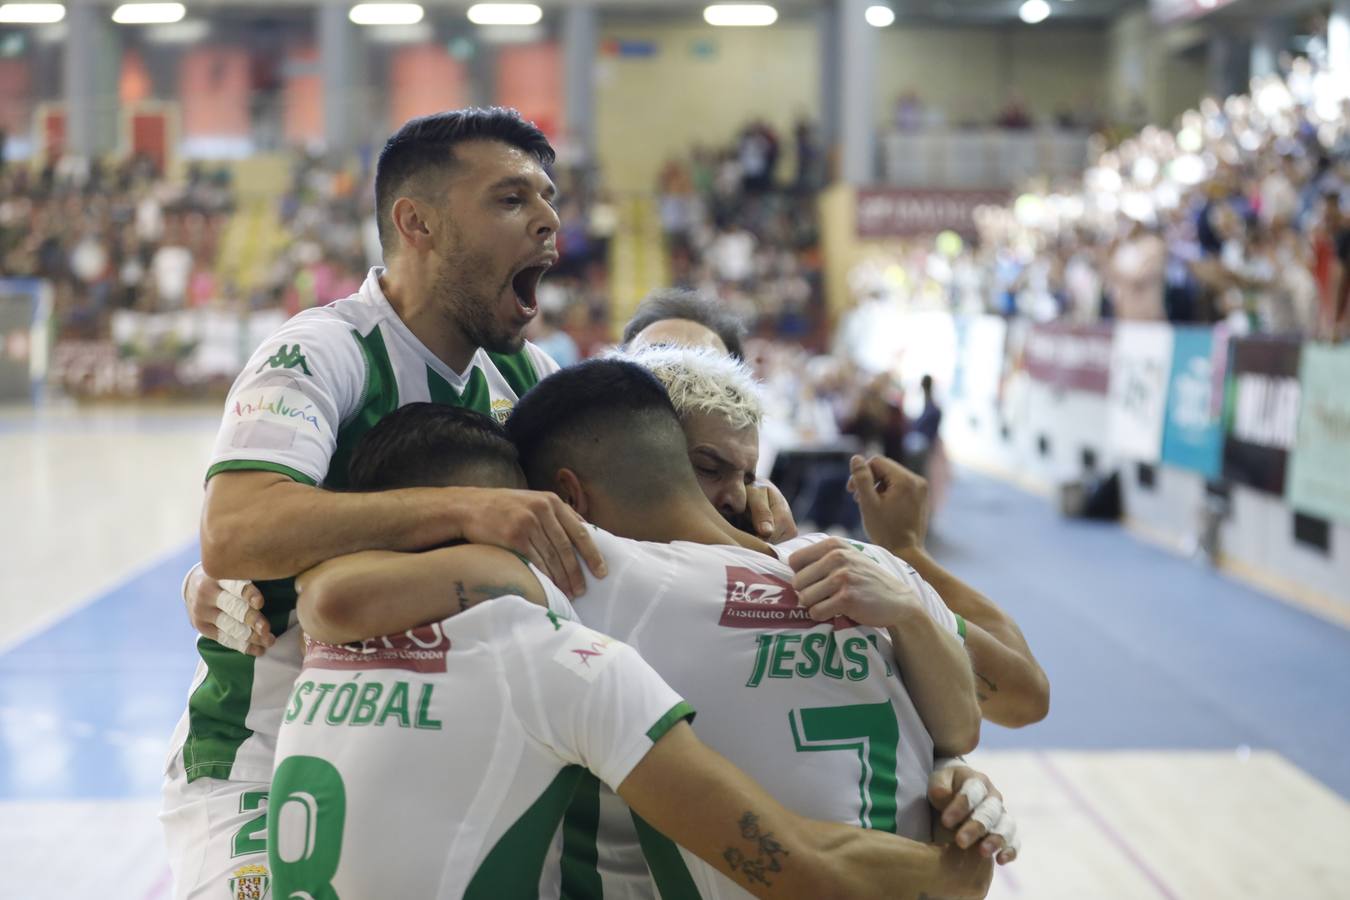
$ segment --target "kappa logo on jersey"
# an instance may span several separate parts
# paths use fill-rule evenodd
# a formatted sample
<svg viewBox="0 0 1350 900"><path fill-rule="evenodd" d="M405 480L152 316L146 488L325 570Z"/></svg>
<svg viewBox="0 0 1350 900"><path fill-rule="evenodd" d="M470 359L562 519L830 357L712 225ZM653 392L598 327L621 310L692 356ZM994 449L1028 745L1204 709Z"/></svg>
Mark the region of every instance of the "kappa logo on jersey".
<svg viewBox="0 0 1350 900"><path fill-rule="evenodd" d="M504 424L510 416L514 408L514 403L508 399L499 398L491 402L491 414L496 421L500 424Z"/></svg>
<svg viewBox="0 0 1350 900"><path fill-rule="evenodd" d="M437 622L402 633L337 646L306 639L305 668L344 670L379 669L400 669L421 673L442 673L446 671L446 654L451 648L451 642Z"/></svg>
<svg viewBox="0 0 1350 900"><path fill-rule="evenodd" d="M806 609L799 606L797 593L789 582L773 575L738 566L726 566L726 599L718 625L739 628L792 628L809 629L823 623L811 619ZM857 624L846 618L838 617L831 623L836 629L851 627Z"/></svg>
<svg viewBox="0 0 1350 900"><path fill-rule="evenodd" d="M615 649L618 641L585 628L578 628L564 646L552 658L565 668L589 682L593 682L600 673L611 664L616 654Z"/></svg>
<svg viewBox="0 0 1350 900"><path fill-rule="evenodd" d="M230 895L236 900L266 900L270 891L270 878L267 868L262 865L255 864L245 866L235 871L229 881Z"/></svg>
<svg viewBox="0 0 1350 900"><path fill-rule="evenodd" d="M260 373L265 367L291 369L299 366L305 375L313 375L307 366L307 362L301 351L301 345L297 343L288 347L284 342L273 356L264 361L254 373Z"/></svg>

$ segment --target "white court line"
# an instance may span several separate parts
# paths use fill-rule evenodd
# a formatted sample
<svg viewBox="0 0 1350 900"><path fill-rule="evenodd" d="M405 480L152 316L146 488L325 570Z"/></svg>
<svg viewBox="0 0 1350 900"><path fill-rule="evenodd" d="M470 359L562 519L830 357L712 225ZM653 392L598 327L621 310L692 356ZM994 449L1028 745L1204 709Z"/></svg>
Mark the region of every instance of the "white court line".
<svg viewBox="0 0 1350 900"><path fill-rule="evenodd" d="M19 628L16 633L0 640L0 656L6 654L21 644L60 623L152 571L197 542L194 538L178 544L167 551L162 552L105 587L91 592L82 599L74 602L26 626Z"/></svg>

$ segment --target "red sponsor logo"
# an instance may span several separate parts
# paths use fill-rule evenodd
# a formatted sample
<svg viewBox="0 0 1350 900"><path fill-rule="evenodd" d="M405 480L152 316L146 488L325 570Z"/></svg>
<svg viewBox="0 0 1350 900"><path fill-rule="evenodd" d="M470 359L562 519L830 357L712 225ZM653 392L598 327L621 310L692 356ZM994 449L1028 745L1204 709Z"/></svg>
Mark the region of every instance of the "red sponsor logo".
<svg viewBox="0 0 1350 900"><path fill-rule="evenodd" d="M784 628L809 629L824 623L813 620L805 609L799 606L797 593L789 582L773 575L738 566L726 566L726 597L719 624L726 627L763 629ZM844 617L836 617L831 623L835 629L852 627L856 624Z"/></svg>
<svg viewBox="0 0 1350 900"><path fill-rule="evenodd" d="M440 623L433 623L402 633L341 645L332 645L306 638L305 668L331 669L335 670L400 669L421 673L442 673L446 671L445 656L452 646L449 638L444 635Z"/></svg>

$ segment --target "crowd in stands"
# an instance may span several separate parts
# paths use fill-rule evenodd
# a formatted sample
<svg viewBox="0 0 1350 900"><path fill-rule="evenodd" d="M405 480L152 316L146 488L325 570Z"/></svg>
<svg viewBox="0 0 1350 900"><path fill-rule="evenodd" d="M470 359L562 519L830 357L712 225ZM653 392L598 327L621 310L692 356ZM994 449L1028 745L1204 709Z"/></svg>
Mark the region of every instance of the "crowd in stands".
<svg viewBox="0 0 1350 900"><path fill-rule="evenodd" d="M658 187L661 220L670 256L673 284L721 298L728 308L746 321L754 334L794 341L819 349L823 343L825 322L816 195L825 178L826 156L816 127L805 119L796 124L792 137L794 169L783 172L784 140L767 121L748 122L732 144L718 148L697 146L685 157L668 161L660 175Z"/></svg>
<svg viewBox="0 0 1350 900"><path fill-rule="evenodd" d="M1295 60L1282 75L1254 80L1251 94L1208 100L1184 115L1175 131L1150 127L1113 148L1100 148L1080 184L1025 193L1012 206L981 209L977 216L978 242L967 248L953 235L908 250L898 282L909 297L929 298L962 310L1088 322L1108 318L1200 323L1228 320L1237 333L1281 333L1326 338L1346 335L1350 257L1350 100L1305 60Z"/></svg>
<svg viewBox="0 0 1350 900"><path fill-rule="evenodd" d="M54 316L60 336L95 337L105 334L109 316L118 309L171 310L207 301L216 293L212 267L220 239L235 204L228 173L193 166L180 182L161 179L148 159L134 158L119 166L54 164L37 171L23 165L9 165L0 170L0 272L4 277L45 279L53 286Z"/></svg>

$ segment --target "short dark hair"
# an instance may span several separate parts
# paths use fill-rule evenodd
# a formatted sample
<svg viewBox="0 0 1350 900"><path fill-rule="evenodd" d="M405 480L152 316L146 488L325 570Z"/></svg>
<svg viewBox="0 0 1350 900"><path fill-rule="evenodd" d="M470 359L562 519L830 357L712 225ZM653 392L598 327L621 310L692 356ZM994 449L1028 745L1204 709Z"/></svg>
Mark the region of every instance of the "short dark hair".
<svg viewBox="0 0 1350 900"><path fill-rule="evenodd" d="M349 462L349 488L354 491L373 491L415 487L437 487L487 479L491 484L511 485L519 479L518 457L515 448L500 425L492 418L471 410L438 403L416 402L404 406L387 415L360 439Z"/></svg>
<svg viewBox="0 0 1350 900"><path fill-rule="evenodd" d="M717 334L733 358L743 360L743 341L747 330L739 318L724 308L719 300L692 290L672 288L653 291L642 300L630 321L625 325L622 336L622 344L627 345L644 329L655 322L674 319L690 320L702 325Z"/></svg>
<svg viewBox="0 0 1350 900"><path fill-rule="evenodd" d="M478 139L504 142L531 154L546 168L554 163L555 152L544 133L532 123L523 120L517 110L501 107L489 107L446 111L409 120L386 141L377 162L375 184L377 226L383 250L387 257L396 247L392 222L392 206L409 181L428 172L447 172L455 163L453 148L457 144Z"/></svg>
<svg viewBox="0 0 1350 900"><path fill-rule="evenodd" d="M505 429L516 447L530 488L551 490L557 469L569 468L588 481L599 485L613 496L631 502L652 502L687 488L699 491L687 453L686 440L676 411L662 383L643 367L618 359L590 359L561 370L543 379L519 400Z"/></svg>

